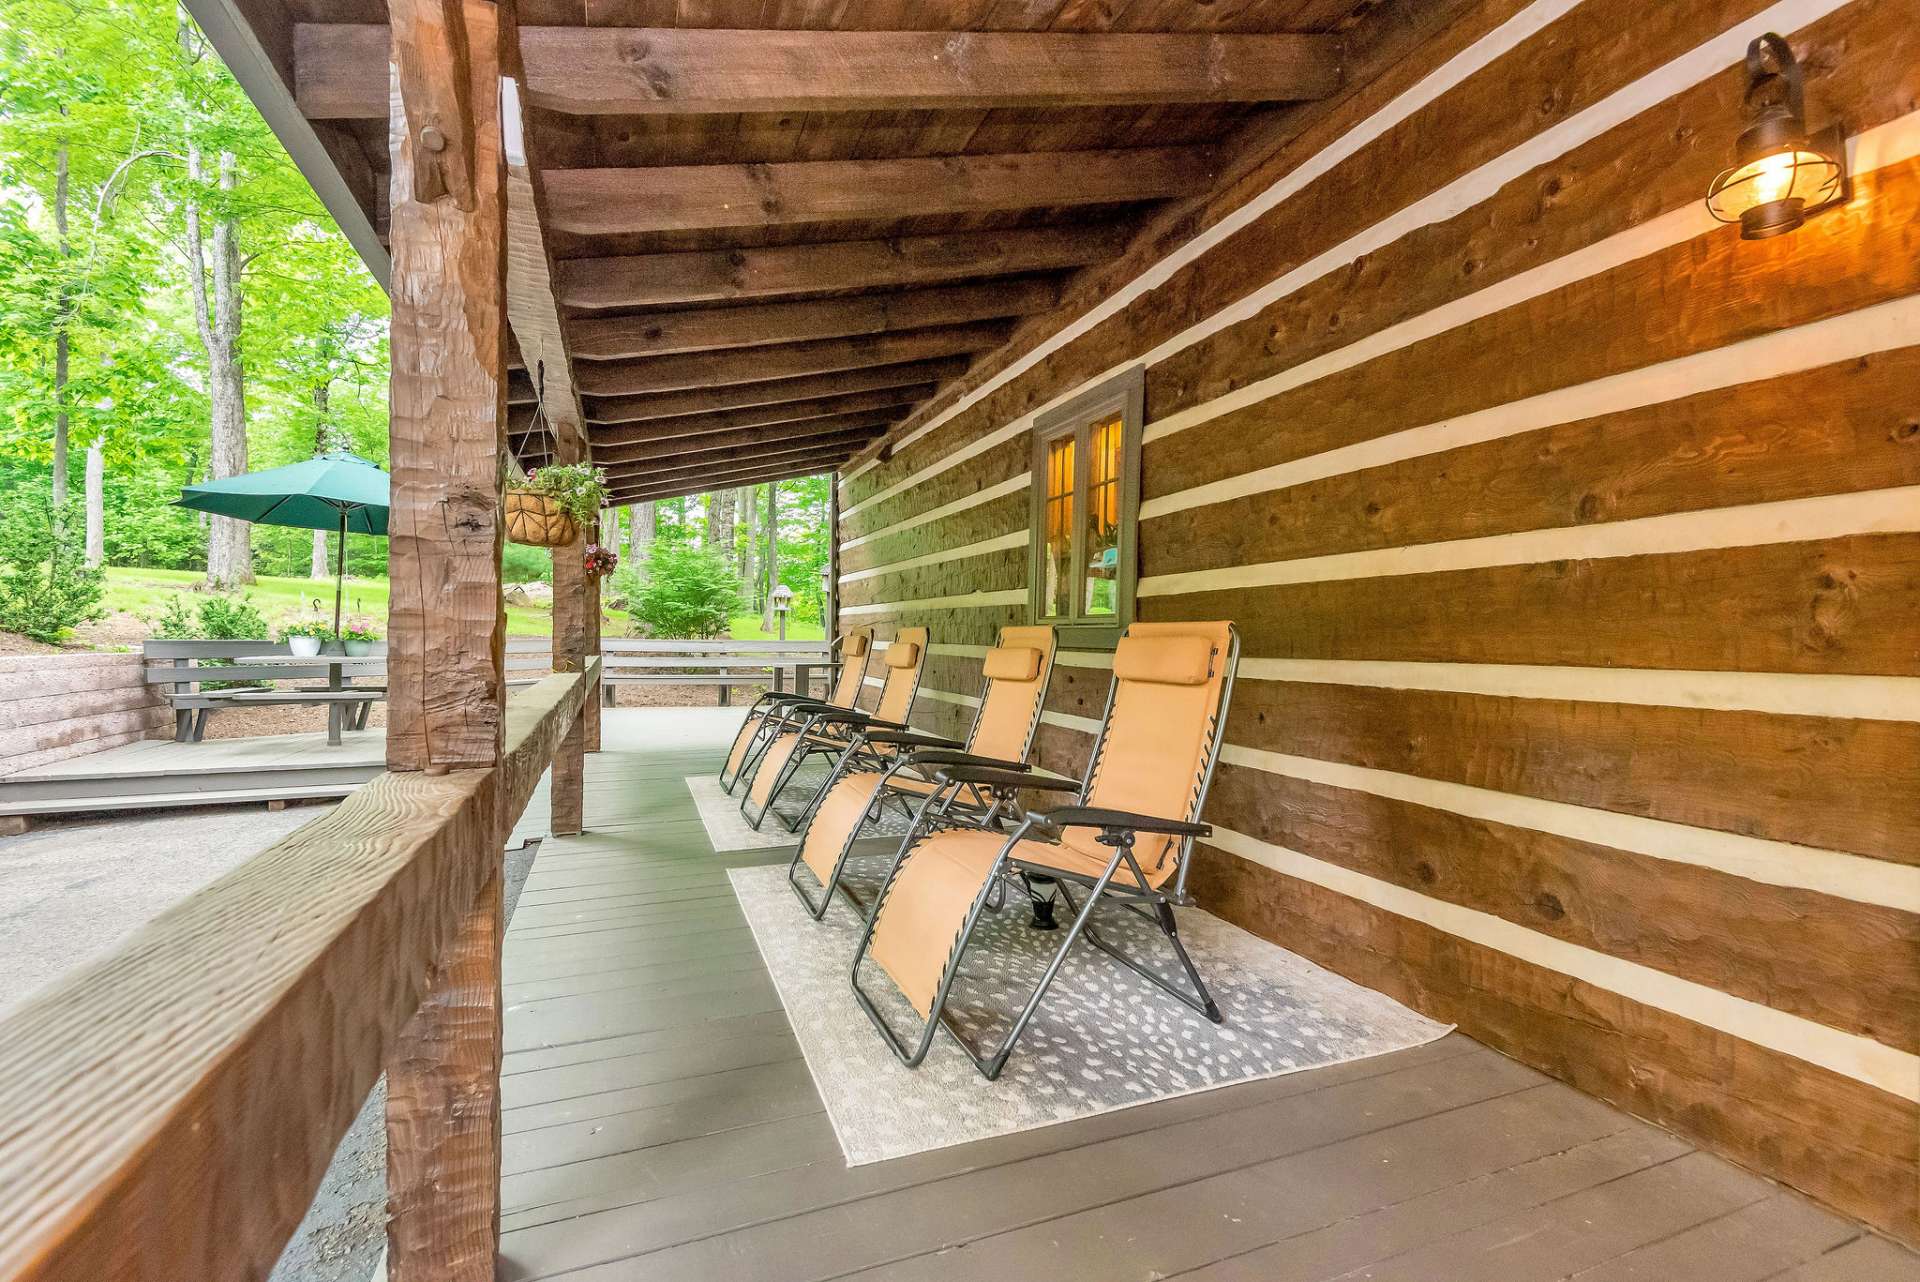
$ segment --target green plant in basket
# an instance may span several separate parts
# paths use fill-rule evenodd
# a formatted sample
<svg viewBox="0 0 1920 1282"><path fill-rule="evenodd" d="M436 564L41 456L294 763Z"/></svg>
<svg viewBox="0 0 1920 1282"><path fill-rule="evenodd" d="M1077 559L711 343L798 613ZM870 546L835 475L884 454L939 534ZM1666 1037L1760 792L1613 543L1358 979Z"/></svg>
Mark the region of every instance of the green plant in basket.
<svg viewBox="0 0 1920 1282"><path fill-rule="evenodd" d="M550 499L584 528L590 526L596 520L605 500L605 477L602 471L587 464L557 464L539 468L532 472L522 488Z"/></svg>

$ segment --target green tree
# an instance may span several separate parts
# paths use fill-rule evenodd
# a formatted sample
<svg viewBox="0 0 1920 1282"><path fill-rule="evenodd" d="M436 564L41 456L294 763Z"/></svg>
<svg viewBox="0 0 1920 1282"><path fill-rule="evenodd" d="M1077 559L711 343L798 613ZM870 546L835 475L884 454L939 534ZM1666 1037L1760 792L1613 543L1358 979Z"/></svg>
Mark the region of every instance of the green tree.
<svg viewBox="0 0 1920 1282"><path fill-rule="evenodd" d="M47 466L42 479L56 495L68 486L69 439L87 447L87 523L93 554L174 558L184 541L113 526L132 520L177 533L180 524L162 506L181 482L303 458L314 449L316 418L326 419L360 452L384 459L386 300L229 73L171 0L0 0L0 455ZM251 575L248 526L191 518L198 551L218 581ZM276 557L296 552L304 570L309 535L277 531L262 538Z"/></svg>

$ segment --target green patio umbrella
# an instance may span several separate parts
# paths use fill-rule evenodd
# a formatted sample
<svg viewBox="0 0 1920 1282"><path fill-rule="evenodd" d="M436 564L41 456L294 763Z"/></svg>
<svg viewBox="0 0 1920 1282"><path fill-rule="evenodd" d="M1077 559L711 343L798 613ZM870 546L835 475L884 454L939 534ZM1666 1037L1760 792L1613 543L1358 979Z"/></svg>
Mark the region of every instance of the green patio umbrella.
<svg viewBox="0 0 1920 1282"><path fill-rule="evenodd" d="M339 531L340 541L336 570L335 636L340 630L346 536L350 532L384 536L388 533L389 475L373 463L348 452L331 452L298 463L184 487L176 505L255 523Z"/></svg>

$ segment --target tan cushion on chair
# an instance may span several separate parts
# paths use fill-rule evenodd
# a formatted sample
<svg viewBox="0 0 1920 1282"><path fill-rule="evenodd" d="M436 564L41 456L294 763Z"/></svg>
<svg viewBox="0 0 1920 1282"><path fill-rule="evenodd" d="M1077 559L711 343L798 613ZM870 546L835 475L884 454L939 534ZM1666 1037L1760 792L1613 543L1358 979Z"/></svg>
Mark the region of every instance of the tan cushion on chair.
<svg viewBox="0 0 1920 1282"><path fill-rule="evenodd" d="M1040 671L1043 656L1037 649L1026 647L995 647L986 652L983 667L984 676L989 679L1025 682L1035 679Z"/></svg>
<svg viewBox="0 0 1920 1282"><path fill-rule="evenodd" d="M1206 683L1210 676L1213 644L1209 637L1197 635L1125 636L1116 647L1113 668L1115 676L1121 680L1180 686L1198 686Z"/></svg>
<svg viewBox="0 0 1920 1282"><path fill-rule="evenodd" d="M843 638L842 651L843 658L856 658L868 653L871 642L871 633L864 631L850 632Z"/></svg>
<svg viewBox="0 0 1920 1282"><path fill-rule="evenodd" d="M910 642L895 641L890 644L883 657L886 666L896 669L911 669L919 659L920 648L917 644Z"/></svg>

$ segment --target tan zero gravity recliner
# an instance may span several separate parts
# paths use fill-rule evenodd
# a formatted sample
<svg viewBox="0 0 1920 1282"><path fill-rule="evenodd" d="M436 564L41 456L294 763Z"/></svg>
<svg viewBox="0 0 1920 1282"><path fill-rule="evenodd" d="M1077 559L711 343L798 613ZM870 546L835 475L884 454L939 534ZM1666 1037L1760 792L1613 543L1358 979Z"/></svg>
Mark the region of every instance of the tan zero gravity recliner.
<svg viewBox="0 0 1920 1282"><path fill-rule="evenodd" d="M820 701L802 693L764 692L749 710L733 742L719 779L723 790L729 792L743 775L750 775L753 764L772 741L774 728L786 725L788 714L808 709L854 707L863 688L871 650L872 628L851 629L838 640L841 669L829 698Z"/></svg>
<svg viewBox="0 0 1920 1282"><path fill-rule="evenodd" d="M841 753L863 729L904 730L920 685L928 644L927 628L899 628L881 656L886 675L880 695L872 713L858 708L797 709L789 712L753 765L750 784L740 811L757 830L800 767L813 755Z"/></svg>
<svg viewBox="0 0 1920 1282"><path fill-rule="evenodd" d="M1023 772L1039 724L1057 647L1056 630L1050 626L1006 627L983 659L984 688L971 729L964 741L908 730L866 729L846 748L802 817L802 842L788 869L789 881L815 920L823 917L837 888L860 908L864 908L840 880L856 839L867 823L877 821L889 802L911 818L916 805L937 791L933 770L963 764ZM965 805L982 821L992 804L981 789L950 790L947 806ZM800 877L804 865L822 887L818 900L810 896Z"/></svg>
<svg viewBox="0 0 1920 1282"><path fill-rule="evenodd" d="M1027 773L961 765L934 771L941 790L921 807L880 892L851 966L852 989L864 1010L899 1058L911 1068L923 1061L937 1029L944 1023L984 1076L995 1079L1080 935L1216 1024L1223 1018L1178 937L1172 905L1182 901L1192 842L1212 830L1198 821L1219 752L1240 645L1230 622L1134 624L1117 646L1106 712L1082 783L1057 782ZM1074 920L999 1047L975 1047L943 1011L977 922L1005 878L1053 877ZM1076 792L1074 803L1025 818L1010 834L944 819L940 808L945 789L984 788L1008 799L1024 788ZM1092 911L1108 896L1159 926L1185 973L1185 987L1116 948L1089 923ZM911 1046L894 1030L860 982L867 962L877 966L924 1021ZM1084 904L1076 904L1070 885L1085 888Z"/></svg>

